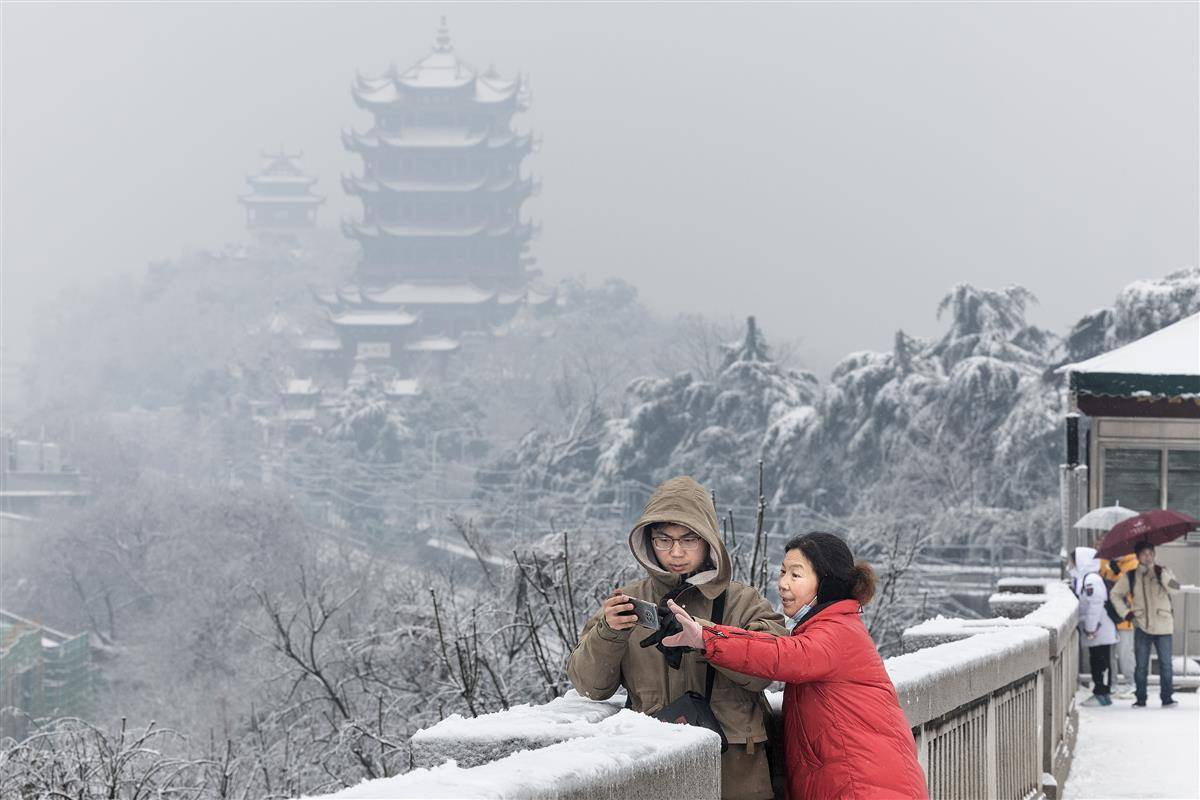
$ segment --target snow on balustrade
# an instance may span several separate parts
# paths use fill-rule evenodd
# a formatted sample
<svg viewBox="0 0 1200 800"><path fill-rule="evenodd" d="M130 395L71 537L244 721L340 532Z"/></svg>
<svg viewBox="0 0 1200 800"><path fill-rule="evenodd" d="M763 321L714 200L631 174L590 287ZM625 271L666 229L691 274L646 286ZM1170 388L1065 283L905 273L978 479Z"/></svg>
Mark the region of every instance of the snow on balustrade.
<svg viewBox="0 0 1200 800"><path fill-rule="evenodd" d="M1031 627L1015 627L1008 630L999 630L890 658L885 663L910 724L915 726L945 714L1039 671L1045 666L1049 637L1046 631Z"/></svg>
<svg viewBox="0 0 1200 800"><path fill-rule="evenodd" d="M1032 594L1024 592L998 592L989 596L988 604L992 611L1001 617L1016 619L1022 617L1038 608L1049 600L1049 596L1042 594Z"/></svg>
<svg viewBox="0 0 1200 800"><path fill-rule="evenodd" d="M938 617L907 629L902 636L907 658L934 653L955 644L983 645L997 632L1037 631L1046 647L1039 655L1023 654L1030 672L1003 689L981 695L987 699L987 712L980 717L981 728L966 737L977 742L974 753L966 754L986 765L982 785L978 774L962 775L961 759L932 756L943 748L925 741L932 732L923 728L918 739L932 790L969 793L998 785L1007 786L1007 795L1022 796L1028 792L1055 793L1069 768L1074 734L1074 698L1078 674L1077 598L1061 581L1028 582L1002 579L997 593L988 598L992 610L1001 616L990 619L967 620ZM1013 654L996 663L1007 675L1015 674ZM968 672L988 669L984 664L972 668L963 663ZM955 691L938 684L938 694ZM946 736L946 724L932 736ZM1003 720L1000 730L992 720ZM1041 769L1041 787L1035 781Z"/></svg>
<svg viewBox="0 0 1200 800"><path fill-rule="evenodd" d="M982 626L968 633L953 627L954 634L943 643L886 659L884 663L910 725L916 727L1035 672L1044 665L1049 636L1047 632L1030 626L1015 626L1009 629ZM776 714L781 712L782 692L767 692L767 700Z"/></svg>
<svg viewBox="0 0 1200 800"><path fill-rule="evenodd" d="M1041 627L1050 633L1051 656L1061 651L1076 625L1078 600L1068 586L1057 581L1039 581L1037 593L1027 592L1000 591L990 596L989 605L998 617L986 619L947 618L940 615L905 630L903 634L904 647L907 652L965 638L988 631L1026 626ZM1022 581L1022 588L1031 588L1032 582ZM1006 589L1005 579L1001 579L1000 588Z"/></svg>
<svg viewBox="0 0 1200 800"><path fill-rule="evenodd" d="M667 724L636 712L621 709L610 715L611 704L585 701L587 708L580 707L578 696L549 715L551 725L565 725L581 736L537 749L523 749L492 762L465 769L452 760L431 768L419 768L403 775L366 782L327 796L321 800L340 800L372 798L578 798L604 800L627 798L691 800L720 796L720 741L715 733L698 727ZM448 719L444 732L467 731L470 722L479 722L501 741L511 738L499 720L482 717L476 720ZM540 715L528 710L517 713L515 727L541 737L534 723ZM572 719L563 716L568 710L581 715ZM596 722L588 719L600 715L607 717ZM471 729L473 740L484 739Z"/></svg>
<svg viewBox="0 0 1200 800"><path fill-rule="evenodd" d="M1032 797L1052 792L1069 765L1071 718L1078 665L1075 598L1067 587L1056 581L1030 582L1027 578L1003 584L992 605L1007 611L1024 610L1024 617L983 620L933 619L904 632L906 653L884 661L914 735L931 792L938 796ZM623 708L623 695L596 703L573 692L545 704L520 706L471 719L454 715L412 737L413 770L403 775L363 783L328 798L431 797L693 798L718 796L720 783L719 739L711 732L688 726L669 725ZM767 693L777 723L783 693Z"/></svg>
<svg viewBox="0 0 1200 800"><path fill-rule="evenodd" d="M624 705L625 695L618 695L605 701L592 701L571 690L566 695L541 705L518 705L507 710L469 718L454 714L431 727L415 733L411 740L414 765L428 768L453 758L460 766L469 767L495 760L520 750L542 747L575 738L596 736L600 730L598 723L618 713Z"/></svg>

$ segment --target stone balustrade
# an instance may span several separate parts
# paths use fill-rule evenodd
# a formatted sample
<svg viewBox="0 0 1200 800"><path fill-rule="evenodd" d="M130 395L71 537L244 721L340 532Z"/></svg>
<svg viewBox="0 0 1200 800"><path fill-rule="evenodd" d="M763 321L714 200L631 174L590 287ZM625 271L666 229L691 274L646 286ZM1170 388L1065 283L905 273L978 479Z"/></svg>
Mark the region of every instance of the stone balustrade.
<svg viewBox="0 0 1200 800"><path fill-rule="evenodd" d="M905 654L884 661L913 732L932 797L1010 800L1057 796L1057 784L1065 778L1073 739L1073 700L1079 661L1075 598L1066 586L1053 582L1007 578L991 600L997 618L984 620L934 619L904 631ZM518 707L468 720L454 715L412 737L414 769L403 775L364 783L328 797L333 798L397 797L646 798L706 798L720 795L719 739L709 730L666 724L622 708L624 696L597 703L572 693L543 705ZM778 720L782 692L767 694Z"/></svg>
<svg viewBox="0 0 1200 800"><path fill-rule="evenodd" d="M977 696L975 703L984 733L982 741L967 734L966 750L972 755L964 763L960 754L940 765L925 759L932 797L1021 798L1041 794L1053 799L1069 768L1075 733L1073 706L1079 666L1079 645L1077 627L1077 598L1064 583L1005 578L988 602L997 618L971 620L935 618L908 629L902 634L906 655L890 661L931 654L953 643L984 644L999 632L1018 633L1038 632L1044 648L1040 654L1007 655L1002 659L1006 676L1025 668L1025 676ZM917 724L910 714L919 748L923 737L964 736L955 732L955 719L973 713L966 703L940 719L942 731L916 733ZM985 774L995 776L983 782L989 791L962 791L963 782L978 776L972 758L986 765ZM970 666L965 660L962 675L994 669L986 660Z"/></svg>

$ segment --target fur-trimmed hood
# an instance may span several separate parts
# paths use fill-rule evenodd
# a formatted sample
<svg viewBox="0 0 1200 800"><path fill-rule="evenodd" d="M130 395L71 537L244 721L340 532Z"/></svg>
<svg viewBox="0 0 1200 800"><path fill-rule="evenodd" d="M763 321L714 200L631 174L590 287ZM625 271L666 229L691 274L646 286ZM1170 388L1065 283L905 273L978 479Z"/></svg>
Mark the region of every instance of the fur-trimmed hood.
<svg viewBox="0 0 1200 800"><path fill-rule="evenodd" d="M635 558L653 579L673 587L679 584L680 577L662 568L653 554L646 528L649 524L665 522L683 525L698 535L708 544L710 562L714 567L697 573L686 579L711 601L728 588L732 573L731 559L718 533L716 512L711 496L697 481L685 475L667 480L655 490L629 535L629 546Z"/></svg>

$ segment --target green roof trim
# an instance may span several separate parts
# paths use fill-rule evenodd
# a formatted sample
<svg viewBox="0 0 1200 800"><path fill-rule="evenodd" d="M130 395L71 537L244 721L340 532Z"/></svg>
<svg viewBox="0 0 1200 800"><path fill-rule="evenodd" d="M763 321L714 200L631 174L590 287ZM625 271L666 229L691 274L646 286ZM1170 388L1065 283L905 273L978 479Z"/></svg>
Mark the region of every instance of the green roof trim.
<svg viewBox="0 0 1200 800"><path fill-rule="evenodd" d="M1070 390L1076 394L1115 397L1136 397L1140 396L1167 397L1176 397L1184 395L1200 395L1200 375L1160 375L1125 373L1110 373L1096 372L1090 373L1070 372Z"/></svg>

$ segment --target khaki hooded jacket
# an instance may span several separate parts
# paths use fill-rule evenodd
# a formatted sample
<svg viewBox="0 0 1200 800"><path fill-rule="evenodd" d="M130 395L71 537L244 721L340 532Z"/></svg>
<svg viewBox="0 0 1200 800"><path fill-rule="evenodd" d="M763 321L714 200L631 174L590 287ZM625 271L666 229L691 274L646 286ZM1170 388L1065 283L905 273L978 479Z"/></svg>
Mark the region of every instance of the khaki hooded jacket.
<svg viewBox="0 0 1200 800"><path fill-rule="evenodd" d="M655 491L629 536L629 547L649 577L620 588L625 595L657 603L669 591L677 587L683 577L661 569L650 547L645 527L658 521L684 525L708 543L710 562L716 566L685 579L694 587L683 591L675 600L695 617L710 620L713 600L726 591L723 624L786 636L783 617L753 588L731 580L732 561L718 534L716 515L711 498L702 486L687 476L666 481ZM630 708L651 715L689 691L704 694L707 662L696 652L684 652L680 670L671 669L656 647L640 648L639 643L654 632L641 626L622 631L611 629L600 611L587 622L567 665L568 676L578 692L594 700L607 699L622 685L628 692ZM764 722L765 699L762 692L771 682L717 667L711 704L730 744L749 744L749 751L768 738Z"/></svg>
<svg viewBox="0 0 1200 800"><path fill-rule="evenodd" d="M1178 591L1179 583L1170 568L1162 567L1161 576L1155 573L1154 568L1139 564L1132 572L1136 575L1132 592L1129 585L1130 572L1123 573L1112 588L1111 595L1112 602L1119 616L1124 617L1132 612L1136 626L1147 634L1156 635L1172 634L1174 630L1173 610L1170 591Z"/></svg>

